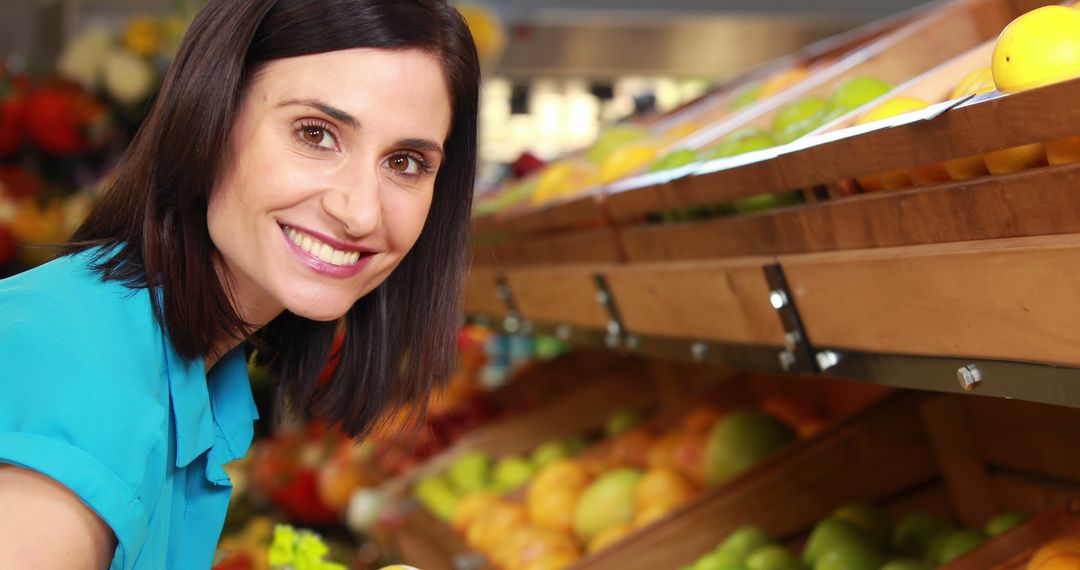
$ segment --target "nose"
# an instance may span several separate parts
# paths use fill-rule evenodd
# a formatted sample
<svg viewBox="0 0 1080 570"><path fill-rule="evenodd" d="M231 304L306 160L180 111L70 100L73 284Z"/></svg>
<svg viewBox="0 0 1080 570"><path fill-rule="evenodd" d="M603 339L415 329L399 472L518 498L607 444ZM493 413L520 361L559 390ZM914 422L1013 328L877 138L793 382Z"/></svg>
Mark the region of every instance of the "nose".
<svg viewBox="0 0 1080 570"><path fill-rule="evenodd" d="M370 234L381 226L382 216L382 207L379 184L377 173L364 172L363 168L356 168L351 175L342 173L334 184L333 188L322 195L322 208L331 216L341 223L348 236L359 238Z"/></svg>

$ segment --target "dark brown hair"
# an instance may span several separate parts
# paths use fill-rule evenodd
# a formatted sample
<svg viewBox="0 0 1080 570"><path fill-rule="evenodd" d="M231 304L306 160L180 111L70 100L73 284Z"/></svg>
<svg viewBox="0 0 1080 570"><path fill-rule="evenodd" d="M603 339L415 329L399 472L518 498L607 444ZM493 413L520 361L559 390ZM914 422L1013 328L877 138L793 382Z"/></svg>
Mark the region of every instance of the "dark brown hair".
<svg viewBox="0 0 1080 570"><path fill-rule="evenodd" d="M415 246L385 282L357 302L343 319L344 339L336 372L324 386L317 386L318 374L328 359L337 322L315 322L285 312L251 337L278 379L278 397L298 409L318 413L355 436L369 430L384 409L415 402L421 410L431 390L448 378L452 369L475 170L479 69L474 42L462 17L442 0L210 0L195 18L142 128L138 132L110 189L74 235L67 254L99 246L96 266L105 278L136 287L160 288L153 310L179 353L188 359L207 355L214 345L250 330L237 314L214 268L217 253L207 230L208 198L223 167L222 159L247 81L261 64L278 59L360 47L395 49L420 48L439 59L452 101L452 122L428 218Z"/></svg>

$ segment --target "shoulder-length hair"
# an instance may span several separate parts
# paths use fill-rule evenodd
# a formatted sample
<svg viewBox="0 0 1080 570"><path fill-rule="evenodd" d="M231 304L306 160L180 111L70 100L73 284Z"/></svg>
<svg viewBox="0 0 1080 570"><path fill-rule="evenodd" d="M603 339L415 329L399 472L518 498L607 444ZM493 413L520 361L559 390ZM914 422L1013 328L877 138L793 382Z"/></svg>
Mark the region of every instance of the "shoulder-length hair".
<svg viewBox="0 0 1080 570"><path fill-rule="evenodd" d="M312 321L285 312L250 337L265 355L278 382L278 404L320 414L354 436L371 429L383 410L410 403L421 405L452 372L475 171L479 68L475 46L463 17L443 0L210 0L194 19L145 122L132 143L110 188L72 238L67 254L104 245L95 265L105 278L132 286L159 288L153 311L178 352L186 358L204 357L223 339L242 337L249 328L238 315L215 270L216 251L207 228L208 198L223 167L227 141L247 83L261 64L279 59L353 48L422 49L438 58L452 99L452 122L427 221L413 248L386 281L355 304L343 319L344 340L335 374L319 387L318 375L328 360L337 323Z"/></svg>

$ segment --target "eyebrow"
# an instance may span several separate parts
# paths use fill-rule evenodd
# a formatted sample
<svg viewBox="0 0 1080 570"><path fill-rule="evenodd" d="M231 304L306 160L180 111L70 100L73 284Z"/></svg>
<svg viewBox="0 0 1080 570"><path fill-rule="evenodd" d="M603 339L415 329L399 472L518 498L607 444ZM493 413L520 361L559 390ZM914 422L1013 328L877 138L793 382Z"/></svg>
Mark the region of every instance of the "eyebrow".
<svg viewBox="0 0 1080 570"><path fill-rule="evenodd" d="M298 105L310 107L316 109L337 120L346 124L355 130L360 129L360 123L355 117L344 111L317 99L307 99L303 100L295 99L291 99L281 103L278 107L283 107L293 105Z"/></svg>
<svg viewBox="0 0 1080 570"><path fill-rule="evenodd" d="M402 139L397 142L397 146L416 149L417 150L426 150L438 153L442 156L445 156L444 151L440 145L430 140L411 138L409 139Z"/></svg>

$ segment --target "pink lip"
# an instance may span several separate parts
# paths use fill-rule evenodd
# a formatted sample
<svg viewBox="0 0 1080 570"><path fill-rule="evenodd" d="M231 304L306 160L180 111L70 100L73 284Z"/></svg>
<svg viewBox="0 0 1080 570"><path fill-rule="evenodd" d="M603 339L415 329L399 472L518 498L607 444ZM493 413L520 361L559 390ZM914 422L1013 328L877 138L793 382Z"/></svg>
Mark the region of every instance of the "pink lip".
<svg viewBox="0 0 1080 570"><path fill-rule="evenodd" d="M349 278L360 272L372 258L374 252L352 246L341 246L339 241L328 240L324 242L335 248L344 251L360 252L361 256L355 265L341 266L328 263L314 256L297 245L282 230L282 235L287 244L302 263L318 273L335 278ZM307 230L300 230L320 238L318 239L323 240L323 236ZM299 230L296 226L290 226Z"/></svg>

